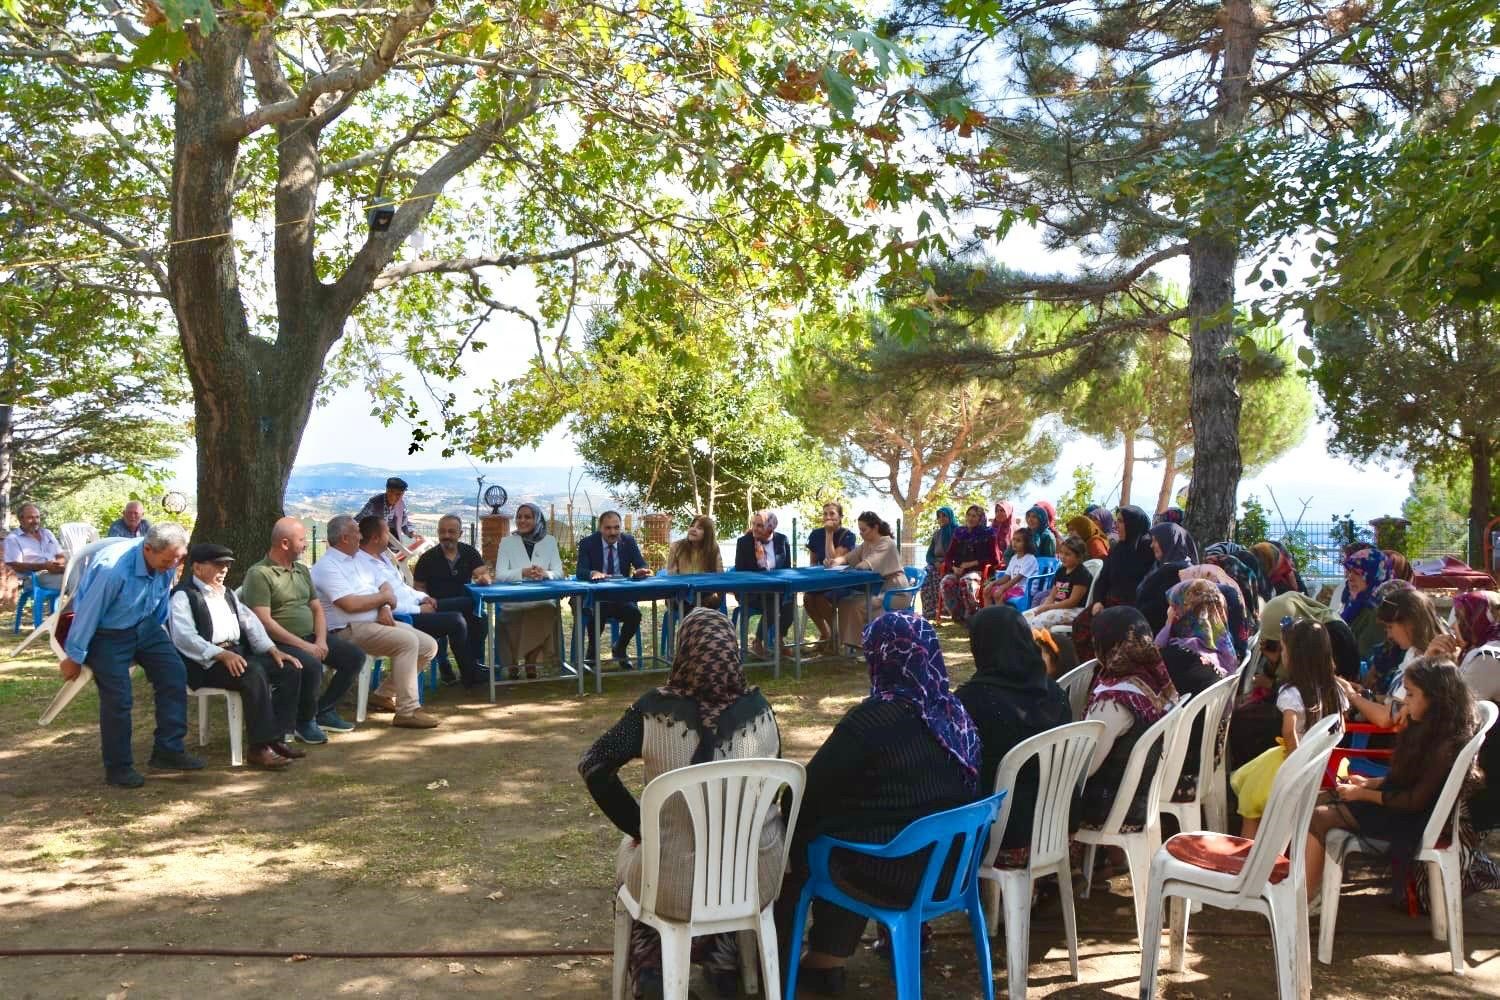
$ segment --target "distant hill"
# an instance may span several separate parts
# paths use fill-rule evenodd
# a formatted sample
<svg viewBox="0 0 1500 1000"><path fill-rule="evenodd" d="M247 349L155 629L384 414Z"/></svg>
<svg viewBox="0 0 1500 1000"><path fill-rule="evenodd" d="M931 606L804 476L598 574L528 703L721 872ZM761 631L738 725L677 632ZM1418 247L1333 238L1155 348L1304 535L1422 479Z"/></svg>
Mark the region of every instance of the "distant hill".
<svg viewBox="0 0 1500 1000"><path fill-rule="evenodd" d="M485 488L497 484L504 487L510 497L504 510L512 512L517 501L528 500L544 505L556 504L559 510L567 504L570 470L575 478L575 510L587 514L590 502L583 495L587 493L597 511L614 503L603 486L584 475L581 485L577 480L582 468L514 466L482 467L478 472L452 468L421 469L377 468L350 463L330 463L293 468L285 497L288 512L317 513L357 510L370 496L382 491L388 476L399 476L408 482L407 506L413 513L472 512L476 501L477 475L485 475Z"/></svg>

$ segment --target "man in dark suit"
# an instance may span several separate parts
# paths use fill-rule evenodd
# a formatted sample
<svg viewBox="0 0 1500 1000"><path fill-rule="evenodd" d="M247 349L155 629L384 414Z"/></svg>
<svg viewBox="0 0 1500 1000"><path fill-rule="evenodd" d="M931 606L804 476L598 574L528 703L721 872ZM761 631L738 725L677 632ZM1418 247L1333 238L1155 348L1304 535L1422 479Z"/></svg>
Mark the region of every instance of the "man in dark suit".
<svg viewBox="0 0 1500 1000"><path fill-rule="evenodd" d="M763 572L791 567L791 548L787 536L775 531L778 521L773 511L757 511L752 518L750 531L737 540L734 570L740 572ZM796 611L795 596L779 597L769 594L752 594L745 597L746 608L759 610L762 614L762 634L769 634L773 609L772 601L780 600L780 640L784 642L786 632L792 623ZM763 659L770 655L758 633L755 642L754 655Z"/></svg>
<svg viewBox="0 0 1500 1000"><path fill-rule="evenodd" d="M651 572L634 537L623 533L621 515L615 511L607 511L599 518L597 531L581 540L578 547L576 580L590 582L619 577L638 578L649 576ZM639 629L642 615L634 603L614 602L599 602L595 607L602 623L610 619L618 620L621 626L618 640L612 650L612 658L621 669L630 669L628 649ZM592 625L587 628L588 659L593 660L595 653Z"/></svg>

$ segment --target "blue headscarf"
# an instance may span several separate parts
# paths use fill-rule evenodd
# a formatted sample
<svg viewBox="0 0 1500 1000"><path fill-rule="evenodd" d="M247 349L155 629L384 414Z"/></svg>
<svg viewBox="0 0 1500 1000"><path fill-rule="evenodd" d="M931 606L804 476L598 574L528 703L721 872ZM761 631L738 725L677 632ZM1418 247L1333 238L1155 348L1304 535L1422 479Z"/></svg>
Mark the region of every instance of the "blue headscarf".
<svg viewBox="0 0 1500 1000"><path fill-rule="evenodd" d="M917 709L924 723L941 745L963 767L969 788L977 789L980 744L976 729L963 705L949 690L949 681L937 635L932 625L924 619L900 612L887 612L870 623L864 631L863 642L871 677L871 701L903 701Z"/></svg>
<svg viewBox="0 0 1500 1000"><path fill-rule="evenodd" d="M1364 610L1374 604L1375 589L1392 578L1392 561L1381 549L1372 547L1356 551L1344 559L1344 567L1349 570L1358 570L1364 575L1365 587L1360 593L1351 599L1348 595L1347 583L1343 591L1344 602L1339 614L1343 621L1349 624Z"/></svg>
<svg viewBox="0 0 1500 1000"><path fill-rule="evenodd" d="M1039 529L1033 532L1032 545L1032 553L1040 557L1056 557L1056 540L1051 529L1052 517L1047 508L1038 503L1030 508L1026 513L1026 517L1036 516L1039 522Z"/></svg>
<svg viewBox="0 0 1500 1000"><path fill-rule="evenodd" d="M948 522L945 526L941 524L935 533L928 549L926 560L929 566L936 566L941 563L950 545L957 526L956 515L951 507L945 506L938 508L937 514L947 514Z"/></svg>

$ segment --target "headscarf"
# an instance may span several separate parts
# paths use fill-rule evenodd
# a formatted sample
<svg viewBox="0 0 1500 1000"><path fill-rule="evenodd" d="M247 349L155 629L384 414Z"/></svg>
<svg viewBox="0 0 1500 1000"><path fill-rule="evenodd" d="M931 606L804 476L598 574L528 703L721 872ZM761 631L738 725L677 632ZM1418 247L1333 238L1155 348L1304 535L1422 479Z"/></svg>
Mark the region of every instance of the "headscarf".
<svg viewBox="0 0 1500 1000"><path fill-rule="evenodd" d="M1211 562L1185 567L1180 572L1180 579L1185 581L1192 580L1208 580L1216 584L1238 588L1239 584L1230 573L1220 566Z"/></svg>
<svg viewBox="0 0 1500 1000"><path fill-rule="evenodd" d="M976 559L985 564L993 563L994 557L994 530L987 525L983 508L978 508L980 512L980 525L971 529L966 522L958 526L953 535L952 546L956 546L961 558L955 561L960 562Z"/></svg>
<svg viewBox="0 0 1500 1000"><path fill-rule="evenodd" d="M698 704L700 745L692 761L700 764L713 758L719 719L722 712L753 689L748 689L741 664L737 634L729 619L714 609L697 608L684 617L677 629L674 654L667 683L658 690L663 694L689 698Z"/></svg>
<svg viewBox="0 0 1500 1000"><path fill-rule="evenodd" d="M1003 553L1009 548L1014 527L1014 505L1007 501L998 501L995 505L994 518L992 522L992 526L998 550Z"/></svg>
<svg viewBox="0 0 1500 1000"><path fill-rule="evenodd" d="M1045 660L1038 646L1034 631L1021 613L1003 604L986 607L970 618L970 648L974 658L976 673L965 685L991 687L1004 693L1000 710L1008 714L1013 721L1025 727L1041 731L1071 721L1068 698L1047 674Z"/></svg>
<svg viewBox="0 0 1500 1000"><path fill-rule="evenodd" d="M1212 561L1227 570L1242 587L1246 601L1252 607L1258 607L1260 601L1269 599L1274 595L1268 579L1263 575L1259 558L1249 549L1230 540L1211 544L1205 551L1206 561Z"/></svg>
<svg viewBox="0 0 1500 1000"><path fill-rule="evenodd" d="M1027 511L1027 517L1036 516L1040 526L1033 534L1033 553L1038 556L1053 557L1056 553L1056 533L1052 526L1053 515L1048 509L1051 505L1043 501L1035 504Z"/></svg>
<svg viewBox="0 0 1500 1000"><path fill-rule="evenodd" d="M950 545L958 523L952 507L943 506L938 509L937 514L947 513L948 517L948 525L940 525L934 534L927 553L926 561L931 567L940 564Z"/></svg>
<svg viewBox="0 0 1500 1000"><path fill-rule="evenodd" d="M1221 676L1226 676L1237 668L1238 660L1229 631L1227 603L1217 584L1206 580L1193 580L1179 583L1168 591L1168 604L1177 611L1176 620L1170 625L1166 640L1158 645L1176 644L1187 648L1195 654L1208 654L1216 657Z"/></svg>
<svg viewBox="0 0 1500 1000"><path fill-rule="evenodd" d="M1096 504L1090 504L1084 513L1097 524L1102 534L1112 542L1118 540L1119 536L1114 517L1107 507Z"/></svg>
<svg viewBox="0 0 1500 1000"><path fill-rule="evenodd" d="M1273 597L1264 607L1261 615L1258 637L1262 642L1268 640L1281 642L1283 630L1282 621L1286 617L1295 620L1307 619L1326 625L1339 616L1328 607L1301 593L1292 592Z"/></svg>
<svg viewBox="0 0 1500 1000"><path fill-rule="evenodd" d="M949 689L949 681L936 631L926 619L898 612L887 612L872 621L864 630L863 645L870 671L871 687L870 700L883 702L904 701L918 711L923 722L941 745L963 767L970 788L977 788L980 747L977 731L962 704Z"/></svg>
<svg viewBox="0 0 1500 1000"><path fill-rule="evenodd" d="M1096 599L1101 603L1128 603L1134 600L1138 586L1154 565L1154 556L1151 550L1147 533L1150 527L1149 517L1138 507L1128 505L1120 509L1121 537L1109 550L1100 574L1100 586L1096 588Z"/></svg>
<svg viewBox="0 0 1500 1000"><path fill-rule="evenodd" d="M1178 507L1167 507L1158 513L1154 520L1155 524L1171 523L1181 526L1185 525L1185 511Z"/></svg>
<svg viewBox="0 0 1500 1000"><path fill-rule="evenodd" d="M1117 702L1149 725L1162 717L1170 704L1177 700L1177 692L1152 636L1150 625L1137 609L1126 605L1107 609L1093 618L1094 643L1101 659L1088 700L1088 706L1109 701Z"/></svg>
<svg viewBox="0 0 1500 1000"><path fill-rule="evenodd" d="M536 504L528 502L519 503L517 509L530 508L534 514L534 525L531 532L523 534L518 533L523 543L528 556L532 555L536 544L547 536L547 526L545 518L541 510Z"/></svg>
<svg viewBox="0 0 1500 1000"><path fill-rule="evenodd" d="M1500 593L1492 591L1467 591L1456 594L1453 600L1454 615L1461 633L1460 638L1466 637L1466 649L1474 649L1493 642L1500 642Z"/></svg>
<svg viewBox="0 0 1500 1000"><path fill-rule="evenodd" d="M1164 522L1153 525L1148 534L1161 548L1162 554L1158 562L1158 566L1170 566L1175 565L1179 568L1195 563L1193 539L1186 529L1175 523Z"/></svg>
<svg viewBox="0 0 1500 1000"><path fill-rule="evenodd" d="M1091 539L1097 537L1101 538L1105 537L1104 533L1098 523L1087 515L1077 515L1067 521L1065 526L1071 534L1075 535L1086 543Z"/></svg>
<svg viewBox="0 0 1500 1000"><path fill-rule="evenodd" d="M1047 519L1046 524L1049 526L1057 521L1057 514L1055 506L1050 500L1043 499L1034 502L1034 507L1039 507L1047 513Z"/></svg>
<svg viewBox="0 0 1500 1000"><path fill-rule="evenodd" d="M1356 551L1345 557L1343 564L1345 569L1361 572L1366 586L1357 596L1350 598L1346 582L1343 592L1343 605L1340 611L1341 618L1347 623L1352 622L1362 612L1374 605L1374 590L1391 578L1391 562L1389 556L1379 549L1372 547Z"/></svg>
<svg viewBox="0 0 1500 1000"><path fill-rule="evenodd" d="M1262 575L1274 593L1303 590L1303 584L1290 553L1282 544L1269 541L1263 541L1250 546L1261 567Z"/></svg>
<svg viewBox="0 0 1500 1000"><path fill-rule="evenodd" d="M1134 505L1127 505L1119 508L1121 519L1121 542L1131 543L1143 540L1148 535L1151 525L1150 520L1142 508Z"/></svg>

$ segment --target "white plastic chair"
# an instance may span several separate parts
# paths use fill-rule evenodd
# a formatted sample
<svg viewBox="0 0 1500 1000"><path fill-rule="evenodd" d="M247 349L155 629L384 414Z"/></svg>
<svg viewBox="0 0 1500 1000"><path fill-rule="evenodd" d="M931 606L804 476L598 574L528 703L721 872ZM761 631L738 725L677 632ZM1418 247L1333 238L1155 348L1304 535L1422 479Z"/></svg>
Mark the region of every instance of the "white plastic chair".
<svg viewBox="0 0 1500 1000"><path fill-rule="evenodd" d="M1178 722L1186 714L1182 708L1191 701L1186 696L1142 733L1131 752L1110 812L1098 829L1081 828L1075 833L1075 839L1086 845L1084 861L1085 883L1082 898L1089 898L1096 851L1099 846L1114 846L1122 849L1127 859L1138 935L1144 941L1145 900L1142 892L1152 858L1161 845L1161 808L1164 797L1162 791L1166 769L1163 758L1175 734ZM1130 832L1122 830L1148 760L1154 757L1158 763L1148 787L1144 820L1140 831Z"/></svg>
<svg viewBox="0 0 1500 1000"><path fill-rule="evenodd" d="M64 542L64 548L68 555L59 596L50 615L11 651L11 657L18 657L31 643L45 634L51 635L61 614L66 610L66 605L81 579L83 571L92 560L94 554L104 546L126 540L120 539L108 539L101 541L97 540L72 549ZM62 532L74 525L63 525ZM92 525L81 526L93 531Z"/></svg>
<svg viewBox="0 0 1500 1000"><path fill-rule="evenodd" d="M44 632L48 635L49 645L59 662L68 657L61 641L57 635L57 626L63 615L71 612L70 605L84 572L92 562L96 554L105 547L126 541L115 538L92 543L75 553L65 569L63 584L54 611L41 626L17 647L13 654L17 654L35 638ZM93 679L92 669L83 664L78 677L64 683L37 721L39 726L49 725L56 717Z"/></svg>
<svg viewBox="0 0 1500 1000"><path fill-rule="evenodd" d="M356 723L366 722L368 701L371 690L373 673L378 658L376 658L367 654L359 675L357 685Z"/></svg>
<svg viewBox="0 0 1500 1000"><path fill-rule="evenodd" d="M1092 687L1093 677L1098 665L1098 659L1090 659L1059 677L1057 682L1068 695L1072 719L1081 720L1085 713L1088 695Z"/></svg>
<svg viewBox="0 0 1500 1000"><path fill-rule="evenodd" d="M57 535L59 543L65 552L70 556L87 546L100 540L98 530L94 525L84 522L69 522L60 526Z"/></svg>
<svg viewBox="0 0 1500 1000"><path fill-rule="evenodd" d="M1227 833L1226 757L1227 727L1222 725L1238 684L1238 675L1230 675L1212 685L1193 698L1180 722L1164 763L1166 773L1163 786L1168 796L1161 806L1162 812L1176 817L1179 832L1210 830ZM1201 718L1202 723L1199 741L1198 773L1193 796L1184 802L1172 801L1172 796L1180 782L1188 751L1191 745L1194 722Z"/></svg>
<svg viewBox="0 0 1500 1000"><path fill-rule="evenodd" d="M1033 882L1052 873L1058 877L1071 970L1075 981L1079 979L1076 926L1069 849L1069 818L1073 794L1082 787L1090 761L1106 727L1099 721L1069 723L1020 742L1004 756L997 771L994 792L1011 791L1022 768L1035 758L1039 770L1038 790L1033 817L1028 862L1025 868L996 868L995 863L1015 798L1008 793L990 833L988 847L977 876L995 883L984 887L989 934L994 935L998 928L1000 900L1004 900L1008 994L1011 1000L1023 1000L1027 990L1029 962L1029 925Z"/></svg>
<svg viewBox="0 0 1500 1000"><path fill-rule="evenodd" d="M1480 729L1461 750L1433 808L1432 814L1423 832L1415 861L1428 864L1432 936L1436 941L1447 937L1453 974L1466 975L1461 887L1460 845L1456 832L1460 791L1473 759L1500 713L1493 701L1478 702ZM1318 957L1321 964L1331 963L1344 862L1351 853L1387 853L1390 843L1363 837L1348 830L1334 830L1326 837Z"/></svg>
<svg viewBox="0 0 1500 1000"><path fill-rule="evenodd" d="M657 929L661 941L664 994L667 1000L687 1000L692 938L700 935L752 930L758 939L761 962L761 977L768 1000L779 1000L781 979L773 914L774 899L759 900L759 850L762 828L783 786L789 788L793 798L775 882L781 884L805 784L805 769L796 762L771 759L732 759L681 768L662 774L648 784L641 799L641 880L638 900L625 885L617 893L612 988L613 1000L623 1000L631 923L635 919ZM681 795L692 818L694 847L690 917L686 922L668 919L655 912L662 865L681 865L682 858L661 858L660 815L673 795ZM747 974L747 991L752 991L751 975Z"/></svg>
<svg viewBox="0 0 1500 1000"><path fill-rule="evenodd" d="M1091 580L1088 592L1081 607L1086 608L1091 607L1099 575L1105 561L1096 558L1084 560L1082 564L1091 574ZM1062 625L1052 626L1049 631L1071 636L1073 629L1072 623Z"/></svg>
<svg viewBox="0 0 1500 1000"><path fill-rule="evenodd" d="M225 698L229 733L231 766L238 767L243 765L244 717L242 697L239 692L213 687L189 688L187 693L196 699L199 737L198 746L205 746L209 741L208 702L211 697L221 696Z"/></svg>
<svg viewBox="0 0 1500 1000"><path fill-rule="evenodd" d="M1151 929L1143 939L1140 998L1148 1000L1154 995L1159 962L1160 930L1165 902L1170 897L1170 965L1175 972L1184 970L1189 901L1232 910L1249 910L1266 916L1270 927L1280 1000L1311 996L1311 963L1305 879L1306 834L1320 783L1331 751L1341 735L1340 718L1333 714L1313 727L1276 774L1258 834L1254 840L1209 832L1176 834L1153 855L1147 887L1145 926Z"/></svg>

